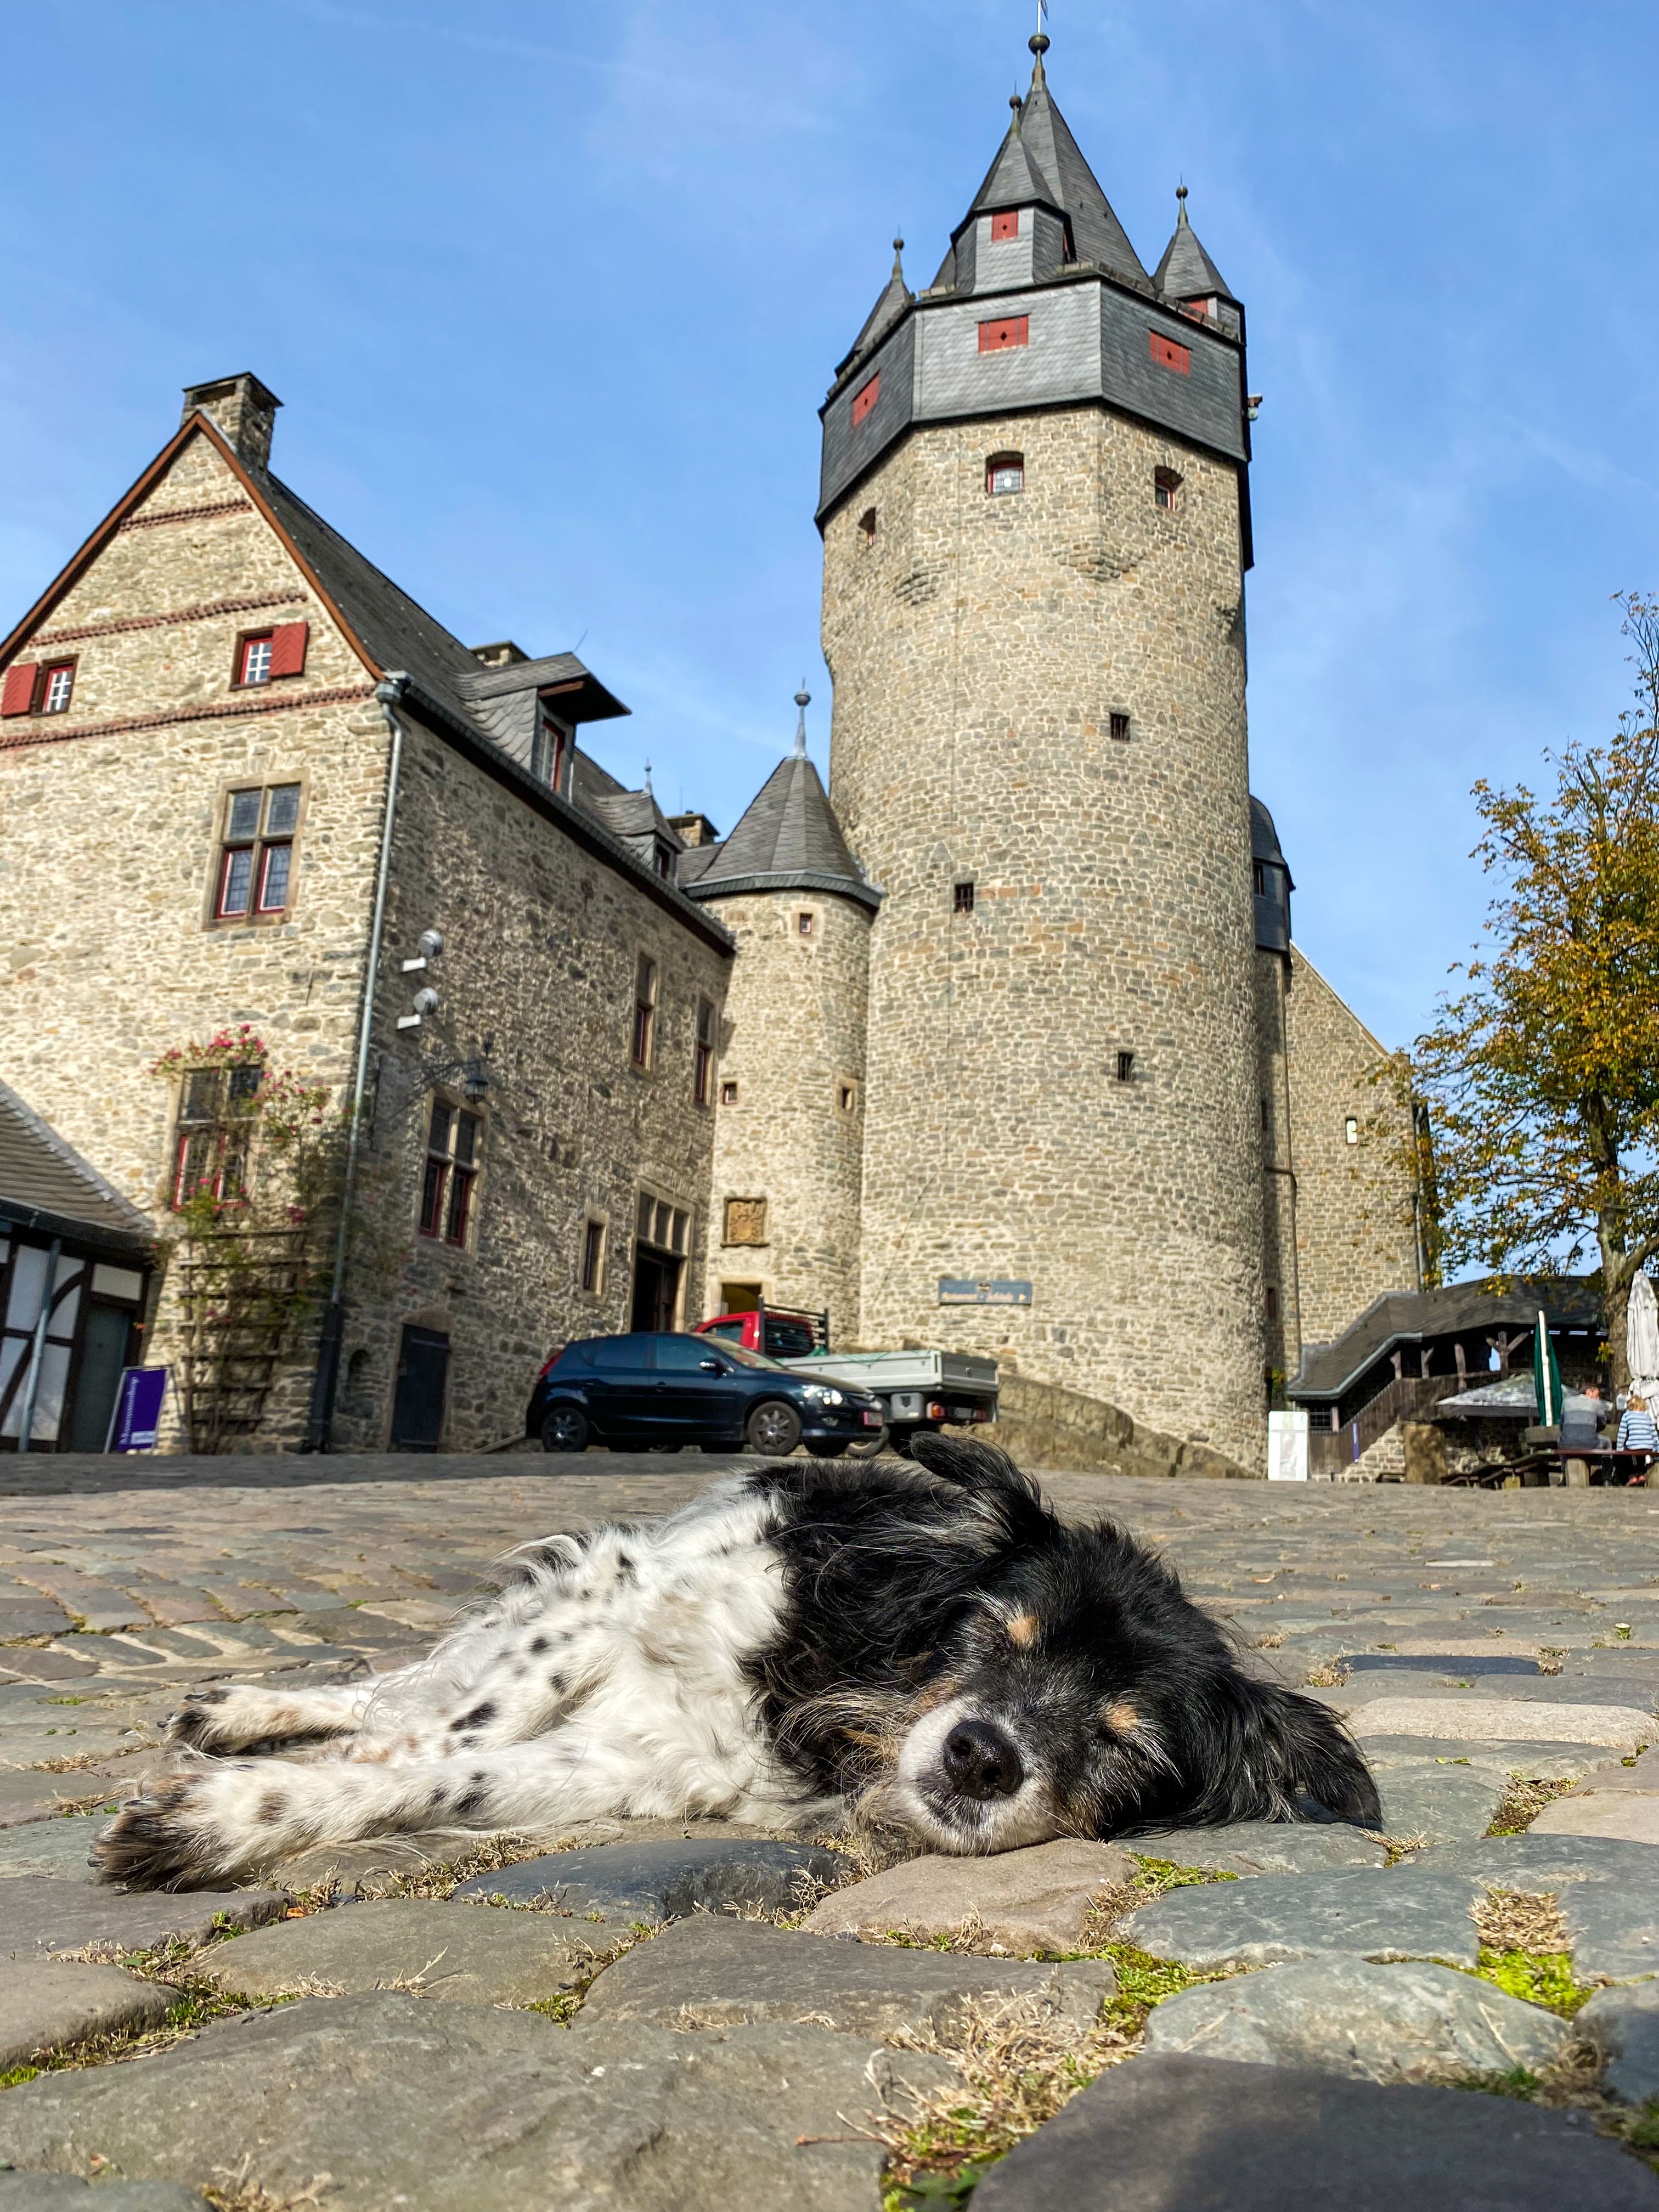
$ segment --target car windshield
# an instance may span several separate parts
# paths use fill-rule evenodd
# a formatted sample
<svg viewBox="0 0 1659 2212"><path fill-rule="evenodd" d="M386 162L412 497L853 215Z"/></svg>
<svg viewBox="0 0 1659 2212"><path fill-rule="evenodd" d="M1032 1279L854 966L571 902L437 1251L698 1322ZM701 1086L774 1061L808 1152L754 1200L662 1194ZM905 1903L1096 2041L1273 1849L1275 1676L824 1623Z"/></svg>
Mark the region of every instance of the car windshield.
<svg viewBox="0 0 1659 2212"><path fill-rule="evenodd" d="M719 1347L721 1354L747 1367L769 1371L787 1373L791 1371L773 1359L738 1344L722 1340Z"/></svg>

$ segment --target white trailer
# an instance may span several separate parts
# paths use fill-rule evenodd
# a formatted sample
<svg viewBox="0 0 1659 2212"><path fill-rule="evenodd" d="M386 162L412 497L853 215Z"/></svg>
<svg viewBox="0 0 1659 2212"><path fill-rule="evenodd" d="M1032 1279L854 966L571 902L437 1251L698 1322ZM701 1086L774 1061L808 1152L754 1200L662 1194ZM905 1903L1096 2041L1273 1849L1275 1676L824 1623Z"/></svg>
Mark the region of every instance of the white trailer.
<svg viewBox="0 0 1659 2212"><path fill-rule="evenodd" d="M908 1456L911 1440L920 1430L936 1431L947 1425L966 1426L994 1421L998 1407L998 1367L994 1358L942 1349L892 1352L818 1352L780 1362L793 1370L828 1381L844 1382L878 1397L887 1419L884 1437L872 1441L872 1449L884 1443L901 1455Z"/></svg>

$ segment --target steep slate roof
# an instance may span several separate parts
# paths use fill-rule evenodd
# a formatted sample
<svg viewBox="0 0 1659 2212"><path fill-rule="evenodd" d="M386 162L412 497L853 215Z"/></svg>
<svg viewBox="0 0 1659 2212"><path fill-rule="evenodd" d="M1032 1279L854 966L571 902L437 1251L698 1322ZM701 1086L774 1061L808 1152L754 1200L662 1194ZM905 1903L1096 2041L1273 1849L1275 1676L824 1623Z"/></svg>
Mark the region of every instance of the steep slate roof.
<svg viewBox="0 0 1659 2212"><path fill-rule="evenodd" d="M153 1238L150 1225L143 1214L110 1184L9 1086L0 1081L0 1222L7 1221L137 1255L148 1250Z"/></svg>
<svg viewBox="0 0 1659 2212"><path fill-rule="evenodd" d="M1021 130L1022 108L1017 104L1005 140L969 210L969 216L994 210L1020 206L1040 201L1063 213L1064 204L1054 185L1033 159Z"/></svg>
<svg viewBox="0 0 1659 2212"><path fill-rule="evenodd" d="M1600 1328L1601 1314L1601 1295L1589 1279L1567 1277L1526 1284L1500 1296L1481 1281L1380 1297L1332 1344L1304 1344L1299 1371L1287 1386L1287 1395L1299 1403L1328 1403L1341 1397L1363 1375L1397 1346L1499 1327L1532 1328L1541 1305L1550 1328Z"/></svg>
<svg viewBox="0 0 1659 2212"><path fill-rule="evenodd" d="M1176 227L1154 274L1153 283L1166 298L1177 301L1218 295L1236 306L1239 304L1191 228L1186 209L1187 189L1182 185L1177 189L1178 211Z"/></svg>
<svg viewBox="0 0 1659 2212"><path fill-rule="evenodd" d="M700 901L747 891L794 888L828 890L876 908L882 895L860 874L813 763L799 750L781 762L726 840L711 848L713 858L693 879L688 881L683 860L679 878L689 896Z"/></svg>
<svg viewBox="0 0 1659 2212"><path fill-rule="evenodd" d="M1048 88L1042 58L1049 42L1041 32L1029 42L1035 57L1032 77L1018 128L1030 157L1058 192L1060 204L1070 221L1074 249L1079 261L1100 264L1144 286L1148 276Z"/></svg>

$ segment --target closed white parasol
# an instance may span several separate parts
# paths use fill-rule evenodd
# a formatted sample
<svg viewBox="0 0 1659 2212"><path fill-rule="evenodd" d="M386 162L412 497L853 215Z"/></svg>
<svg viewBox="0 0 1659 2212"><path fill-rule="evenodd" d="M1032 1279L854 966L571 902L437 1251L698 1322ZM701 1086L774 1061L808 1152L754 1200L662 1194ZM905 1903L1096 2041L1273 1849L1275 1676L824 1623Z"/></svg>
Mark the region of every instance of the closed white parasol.
<svg viewBox="0 0 1659 2212"><path fill-rule="evenodd" d="M1659 1390L1659 1305L1651 1279L1644 1272L1638 1273L1632 1281L1627 1311L1627 1352L1632 1389L1650 1399Z"/></svg>

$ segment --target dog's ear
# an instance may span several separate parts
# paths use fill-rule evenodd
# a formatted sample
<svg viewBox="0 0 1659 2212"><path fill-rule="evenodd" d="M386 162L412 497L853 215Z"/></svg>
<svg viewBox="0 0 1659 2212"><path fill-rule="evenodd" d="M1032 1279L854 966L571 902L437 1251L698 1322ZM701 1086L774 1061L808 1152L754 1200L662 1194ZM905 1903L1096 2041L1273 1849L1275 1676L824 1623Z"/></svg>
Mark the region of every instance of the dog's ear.
<svg viewBox="0 0 1659 2212"><path fill-rule="evenodd" d="M937 1431L921 1431L915 1434L911 1446L914 1459L929 1472L969 1491L1013 1492L1025 1498L1036 1499L1036 1487L1005 1453L992 1447L969 1441L949 1438Z"/></svg>
<svg viewBox="0 0 1659 2212"><path fill-rule="evenodd" d="M1379 1829L1382 1819L1378 1792L1362 1754L1336 1716L1318 1701L1234 1672L1226 1680L1218 1721L1224 1741L1207 1747L1206 1787L1192 1817L1222 1823L1249 1819L1285 1820L1306 1815L1309 1799L1336 1819Z"/></svg>
<svg viewBox="0 0 1659 2212"><path fill-rule="evenodd" d="M1043 1541L1052 1535L1056 1525L1035 1483L1005 1453L987 1445L950 1438L933 1431L917 1432L911 1449L915 1460L933 1475L962 1489L975 1509L1001 1529L1008 1540Z"/></svg>

